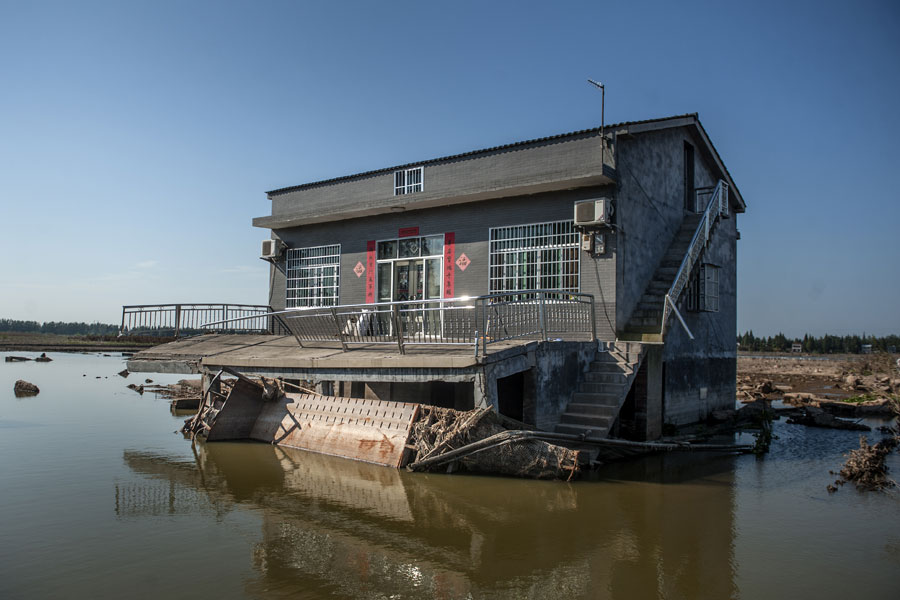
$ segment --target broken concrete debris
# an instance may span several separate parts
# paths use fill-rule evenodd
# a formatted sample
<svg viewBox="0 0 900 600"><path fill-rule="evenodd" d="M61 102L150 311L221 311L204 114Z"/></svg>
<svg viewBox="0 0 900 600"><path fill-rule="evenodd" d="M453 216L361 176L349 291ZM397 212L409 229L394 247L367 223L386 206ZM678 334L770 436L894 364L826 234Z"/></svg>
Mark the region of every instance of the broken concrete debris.
<svg viewBox="0 0 900 600"><path fill-rule="evenodd" d="M870 427L864 424L838 418L831 414L826 412L820 408L812 406L806 406L803 410L793 414L788 418L787 423L804 425L814 427L833 429L853 430L862 431L871 431Z"/></svg>

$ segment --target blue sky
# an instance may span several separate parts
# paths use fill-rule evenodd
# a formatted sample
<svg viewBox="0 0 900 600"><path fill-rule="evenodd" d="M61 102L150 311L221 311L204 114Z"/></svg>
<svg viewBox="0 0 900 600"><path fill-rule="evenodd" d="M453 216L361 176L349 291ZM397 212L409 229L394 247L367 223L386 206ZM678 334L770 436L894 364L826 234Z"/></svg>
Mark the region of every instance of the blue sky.
<svg viewBox="0 0 900 600"><path fill-rule="evenodd" d="M600 95L584 81L589 77L605 82L607 123L697 112L749 205L740 217L738 329L763 334L900 332L900 198L892 177L899 166L900 4L893 2L265 2L51 2L0 1L0 318L118 322L123 304L183 301L265 303L268 268L257 256L266 231L251 227L251 218L269 213L265 190L599 125Z"/></svg>

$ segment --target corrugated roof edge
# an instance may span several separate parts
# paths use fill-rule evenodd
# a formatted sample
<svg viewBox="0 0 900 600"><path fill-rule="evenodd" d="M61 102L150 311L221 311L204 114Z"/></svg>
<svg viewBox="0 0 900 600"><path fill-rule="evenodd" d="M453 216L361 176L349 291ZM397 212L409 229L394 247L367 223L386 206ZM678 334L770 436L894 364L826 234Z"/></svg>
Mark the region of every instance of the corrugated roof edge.
<svg viewBox="0 0 900 600"><path fill-rule="evenodd" d="M357 178L418 166L424 166L443 161L452 160L484 153L492 152L565 138L600 132L600 127L587 129L517 142L458 154L409 163L313 182L281 188L267 192L267 196L301 190L322 185L326 185ZM617 128L693 117L699 122L698 112L679 115L636 121L631 121L605 125L603 129L611 131Z"/></svg>

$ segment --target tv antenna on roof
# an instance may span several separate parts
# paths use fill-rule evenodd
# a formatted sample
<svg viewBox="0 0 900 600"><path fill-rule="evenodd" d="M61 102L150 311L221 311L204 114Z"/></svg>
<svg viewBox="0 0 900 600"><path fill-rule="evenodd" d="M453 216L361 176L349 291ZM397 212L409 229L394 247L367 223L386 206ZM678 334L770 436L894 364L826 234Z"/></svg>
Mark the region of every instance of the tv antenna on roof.
<svg viewBox="0 0 900 600"><path fill-rule="evenodd" d="M600 89L602 94L601 99L601 138L603 147L605 148L604 126L605 98L605 88L603 84L591 79L586 80L595 87Z"/></svg>

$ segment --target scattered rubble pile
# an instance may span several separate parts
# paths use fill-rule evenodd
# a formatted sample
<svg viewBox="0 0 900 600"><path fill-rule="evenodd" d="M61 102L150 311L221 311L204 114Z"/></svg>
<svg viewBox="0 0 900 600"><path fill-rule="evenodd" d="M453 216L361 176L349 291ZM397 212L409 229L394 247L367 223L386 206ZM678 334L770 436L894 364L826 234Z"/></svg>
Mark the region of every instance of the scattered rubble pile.
<svg viewBox="0 0 900 600"><path fill-rule="evenodd" d="M891 402L900 397L900 373L889 355L833 360L815 360L790 357L774 358L739 357L737 398L743 403L781 401L790 408L778 410L789 415L789 423L820 427L859 430L870 430L867 426L844 420L868 417L889 417L893 415Z"/></svg>
<svg viewBox="0 0 900 600"><path fill-rule="evenodd" d="M201 395L201 382L199 379L191 380L179 380L176 384L162 385L154 385L151 380L147 379L144 384L130 384L126 387L139 393L150 392L158 394L165 399L177 400L182 399L199 399Z"/></svg>
<svg viewBox="0 0 900 600"><path fill-rule="evenodd" d="M508 475L541 479L571 479L579 471L579 451L574 450L533 439L511 439L498 444L478 449L447 462L439 462L422 470L450 471L458 468L466 471ZM417 463L506 432L507 428L501 423L502 417L490 409L484 408L462 412L451 409L423 405L419 419L413 425L409 445L415 449L416 455L409 465L410 470L420 470Z"/></svg>

